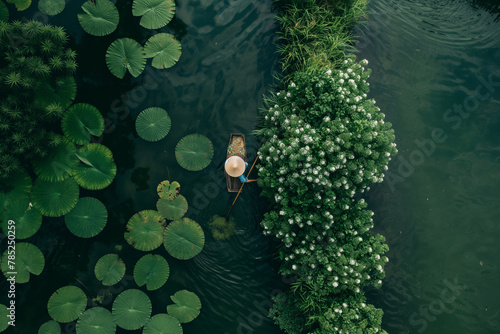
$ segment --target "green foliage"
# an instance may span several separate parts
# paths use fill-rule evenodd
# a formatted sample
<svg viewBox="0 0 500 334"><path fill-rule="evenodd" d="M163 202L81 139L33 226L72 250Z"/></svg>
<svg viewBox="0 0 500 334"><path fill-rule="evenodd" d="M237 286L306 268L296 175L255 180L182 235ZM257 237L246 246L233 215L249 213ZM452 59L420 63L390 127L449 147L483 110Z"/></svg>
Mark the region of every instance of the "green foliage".
<svg viewBox="0 0 500 334"><path fill-rule="evenodd" d="M153 142L158 141L165 137L170 130L171 126L171 121L170 117L167 112L163 109L158 107L152 107L144 110L139 114L136 120L136 130L138 134L142 139Z"/></svg>
<svg viewBox="0 0 500 334"><path fill-rule="evenodd" d="M104 36L109 34L116 30L119 20L119 13L115 5L108 0L99 0L91 1L89 0L82 5L83 13L78 13L78 19L83 29L88 33L95 36Z"/></svg>
<svg viewBox="0 0 500 334"><path fill-rule="evenodd" d="M181 55L181 43L175 39L173 35L165 33L159 33L149 38L144 47L145 53L147 58L153 58L152 62L152 66L158 69L164 69L169 68L176 64L179 59Z"/></svg>
<svg viewBox="0 0 500 334"><path fill-rule="evenodd" d="M188 205L187 201L184 196L180 195L171 200L160 198L157 202L157 208L159 213L165 218L169 220L173 220L177 219L182 218L188 209Z"/></svg>
<svg viewBox="0 0 500 334"><path fill-rule="evenodd" d="M76 96L76 85L72 74L76 71L75 53L66 47L68 36L62 28L31 21L24 23L17 21L10 23L0 22L0 48L1 58L5 60L0 65L0 136L2 140L0 144L0 178L9 177L13 172L33 159L46 156L52 143L54 143L53 132L65 110Z"/></svg>
<svg viewBox="0 0 500 334"><path fill-rule="evenodd" d="M181 325L177 319L169 315L165 314L157 314L152 317L145 325L142 334L158 334L162 333L175 334L182 334L183 332Z"/></svg>
<svg viewBox="0 0 500 334"><path fill-rule="evenodd" d="M159 197L163 199L172 200L179 196L180 188L180 184L176 181L171 182L167 180L166 180L164 181L163 181L157 186L157 190Z"/></svg>
<svg viewBox="0 0 500 334"><path fill-rule="evenodd" d="M75 207L64 217L65 223L71 233L79 237L86 238L94 237L103 230L107 222L108 213L103 203L97 199L92 197L84 197L79 199Z"/></svg>
<svg viewBox="0 0 500 334"><path fill-rule="evenodd" d="M79 188L76 182L71 177L61 182L51 182L42 180L38 178L33 187L32 195L33 206L39 210L44 216L53 217L59 217L66 214L72 210L77 203L79 196Z"/></svg>
<svg viewBox="0 0 500 334"><path fill-rule="evenodd" d="M27 283L30 279L30 274L36 275L40 275L45 266L45 259L43 254L38 247L30 243L17 243L15 246L15 259L12 261L12 254L9 254L8 249L3 253L1 261L1 269L7 279L11 276L7 272L16 272L15 281L18 284Z"/></svg>
<svg viewBox="0 0 500 334"><path fill-rule="evenodd" d="M41 12L47 15L56 15L60 13L64 10L65 6L65 0L40 0L38 4L38 7Z"/></svg>
<svg viewBox="0 0 500 334"><path fill-rule="evenodd" d="M274 320L277 325L284 331L289 334L301 334L305 331L307 319L298 306L295 299L290 292L284 292L273 298L274 305L269 314L269 317Z"/></svg>
<svg viewBox="0 0 500 334"><path fill-rule="evenodd" d="M140 22L141 26L150 29L158 29L168 24L173 17L175 13L175 4L174 0L133 0L133 7L132 11L134 16L142 16Z"/></svg>
<svg viewBox="0 0 500 334"><path fill-rule="evenodd" d="M113 303L112 310L112 316L115 323L120 327L129 330L135 330L141 328L149 319L151 314L152 308L151 300L149 298L144 292L136 289L130 289L124 291L119 294Z"/></svg>
<svg viewBox="0 0 500 334"><path fill-rule="evenodd" d="M106 254L99 259L96 264L94 270L95 275L98 280L102 282L103 285L108 286L113 285L117 283L122 279L125 274L126 268L125 264L122 259L119 258L117 254Z"/></svg>
<svg viewBox="0 0 500 334"><path fill-rule="evenodd" d="M175 304L167 306L167 312L171 315L178 319L180 323L186 323L190 322L196 318L200 314L201 306L202 306L199 297L194 293L186 290L176 291L176 293L170 297Z"/></svg>
<svg viewBox="0 0 500 334"><path fill-rule="evenodd" d="M208 225L212 232L213 238L217 240L228 240L233 235L235 228L235 223L231 215L227 221L225 217L214 215L211 219Z"/></svg>
<svg viewBox="0 0 500 334"><path fill-rule="evenodd" d="M3 1L0 1L0 21L7 22L9 18L9 12L7 7Z"/></svg>
<svg viewBox="0 0 500 334"><path fill-rule="evenodd" d="M101 136L104 130L104 118L98 109L90 104L82 103L78 103L70 107L65 114L62 120L61 125L65 137L79 145L85 145L89 144L92 136Z"/></svg>
<svg viewBox="0 0 500 334"><path fill-rule="evenodd" d="M31 0L7 0L7 3L14 4L16 8L18 11L22 11L28 9L30 6L32 2Z"/></svg>
<svg viewBox="0 0 500 334"><path fill-rule="evenodd" d="M168 263L161 255L151 254L146 254L138 260L134 268L134 272L133 273L136 284L140 287L145 285L149 291L158 289L163 286L166 282L169 276L170 270Z"/></svg>
<svg viewBox="0 0 500 334"><path fill-rule="evenodd" d="M169 224L165 230L164 237L164 245L169 254L177 259L186 260L191 258L200 253L204 246L205 240L205 236L202 228L198 223L191 219L184 217L184 218L176 220Z"/></svg>
<svg viewBox="0 0 500 334"><path fill-rule="evenodd" d="M113 319L110 311L104 308L100 307L95 307L88 309L80 316L76 325L76 334L114 334L116 330L116 325L113 321Z"/></svg>
<svg viewBox="0 0 500 334"><path fill-rule="evenodd" d="M127 230L124 235L127 242L135 248L142 251L150 251L159 247L163 241L163 236L165 219L156 211L152 210L144 210L133 215L127 223Z"/></svg>
<svg viewBox="0 0 500 334"><path fill-rule="evenodd" d="M98 190L103 189L110 185L116 174L116 167L111 150L103 145L95 143L91 143L80 148L75 155L79 159L79 163L74 166L73 173L74 179L82 188L92 190Z"/></svg>
<svg viewBox="0 0 500 334"><path fill-rule="evenodd" d="M182 138L177 144L175 150L176 161L184 168L190 171L200 171L209 165L213 158L214 154L214 150L212 142L206 136L199 134L191 134Z"/></svg>
<svg viewBox="0 0 500 334"><path fill-rule="evenodd" d="M106 61L108 68L112 74L121 79L125 76L126 72L129 71L133 77L137 77L143 72L146 63L146 59L143 47L139 43L132 39L128 38L121 38L114 41L109 47L106 53Z"/></svg>
<svg viewBox="0 0 500 334"><path fill-rule="evenodd" d="M53 320L50 320L41 325L38 331L38 334L60 334L61 332L61 327L59 323Z"/></svg>
<svg viewBox="0 0 500 334"><path fill-rule="evenodd" d="M87 298L84 292L79 288L75 286L67 286L60 288L53 293L49 299L47 307L49 315L56 321L62 323L70 322L77 319L84 311L87 305Z"/></svg>

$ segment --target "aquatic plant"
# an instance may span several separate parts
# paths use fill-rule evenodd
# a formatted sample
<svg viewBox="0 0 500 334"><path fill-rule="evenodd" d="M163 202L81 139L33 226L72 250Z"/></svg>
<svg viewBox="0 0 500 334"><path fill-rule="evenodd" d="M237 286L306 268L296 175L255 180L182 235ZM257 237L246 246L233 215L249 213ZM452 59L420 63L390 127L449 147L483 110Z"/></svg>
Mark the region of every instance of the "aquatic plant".
<svg viewBox="0 0 500 334"><path fill-rule="evenodd" d="M75 154L79 161L80 162L73 167L73 177L75 180L82 188L92 190L98 190L103 189L110 185L116 174L116 167L111 150L103 145L95 143L91 143L80 148Z"/></svg>
<svg viewBox="0 0 500 334"><path fill-rule="evenodd" d="M33 206L39 210L44 216L53 217L58 217L69 213L75 206L79 197L79 188L77 183L71 178L58 182L52 182L41 180L39 177L35 182L31 195Z"/></svg>
<svg viewBox="0 0 500 334"><path fill-rule="evenodd" d="M125 273L126 269L125 263L119 258L117 254L106 254L99 259L96 264L94 270L95 275L98 280L102 282L102 284L106 286L110 286L115 284L119 282L123 277Z"/></svg>
<svg viewBox="0 0 500 334"><path fill-rule="evenodd" d="M149 291L158 289L163 286L166 282L169 276L170 270L168 263L161 255L153 254L146 254L138 260L134 268L133 274L136 284L140 287L145 285Z"/></svg>
<svg viewBox="0 0 500 334"><path fill-rule="evenodd" d="M45 266L45 259L43 254L38 247L30 243L17 243L15 246L15 255L9 254L8 249L3 253L1 261L1 267L2 271L6 277L10 277L9 272L16 272L15 281L18 284L27 283L30 279L30 274L36 275L40 275Z"/></svg>
<svg viewBox="0 0 500 334"><path fill-rule="evenodd" d="M41 325L38 331L38 334L57 334L61 333L61 327L59 323L53 320L50 320Z"/></svg>
<svg viewBox="0 0 500 334"><path fill-rule="evenodd" d="M113 319L110 311L104 308L100 307L92 307L94 308L87 309L79 318L76 325L76 334L114 334L116 330L116 325L113 321Z"/></svg>
<svg viewBox="0 0 500 334"><path fill-rule="evenodd" d="M218 215L214 215L210 220L208 224L209 228L211 229L213 238L217 240L228 240L233 235L235 228L235 223L231 215L227 221L226 218Z"/></svg>
<svg viewBox="0 0 500 334"><path fill-rule="evenodd" d="M8 315L10 315L10 311L8 309L4 304L0 304L0 332L2 332L6 329L7 329L9 325L8 323L10 319L9 320Z"/></svg>
<svg viewBox="0 0 500 334"><path fill-rule="evenodd" d="M183 332L182 328L178 320L170 315L164 314L157 314L150 319L145 325L142 334L156 334L160 333L177 334L182 334Z"/></svg>
<svg viewBox="0 0 500 334"><path fill-rule="evenodd" d="M180 184L176 181L171 182L167 180L164 180L166 181L162 181L157 187L157 191L158 195L161 199L172 200L174 200L178 195L179 197L180 188Z"/></svg>
<svg viewBox="0 0 500 334"><path fill-rule="evenodd" d="M7 22L9 19L9 12L7 7L3 1L0 1L0 21Z"/></svg>
<svg viewBox="0 0 500 334"><path fill-rule="evenodd" d="M29 8L32 2L31 0L7 0L7 3L14 4L17 10L20 11L27 10L25 9Z"/></svg>
<svg viewBox="0 0 500 334"><path fill-rule="evenodd" d="M49 315L56 321L62 323L70 322L76 320L85 310L87 303L87 298L84 292L79 288L75 286L64 286L54 292L49 299L47 306Z"/></svg>
<svg viewBox="0 0 500 334"><path fill-rule="evenodd" d="M65 0L40 0L38 3L38 9L43 13L51 16L56 15L60 13L64 10L65 6Z"/></svg>
<svg viewBox="0 0 500 334"><path fill-rule="evenodd" d="M200 134L191 134L182 138L176 145L175 152L176 159L180 166L190 171L198 171L203 169L209 165L213 158L214 152L213 144L207 137Z"/></svg>
<svg viewBox="0 0 500 334"><path fill-rule="evenodd" d="M158 29L165 26L170 22L173 17L175 13L175 2L172 0L134 0L133 3L132 12L134 16L141 16L140 25L146 28L151 29Z"/></svg>
<svg viewBox="0 0 500 334"><path fill-rule="evenodd" d="M33 169L36 174L41 180L53 182L58 182L63 181L71 177L74 168L78 161L75 155L76 150L76 146L64 137L55 134L54 139L58 140L49 148L45 157L34 160L32 164L33 165Z"/></svg>
<svg viewBox="0 0 500 334"><path fill-rule="evenodd" d="M171 126L171 120L168 114L164 109L157 107L152 107L144 110L139 114L136 120L135 124L136 130L139 136L143 139L151 142L158 141L165 137L170 130Z"/></svg>
<svg viewBox="0 0 500 334"><path fill-rule="evenodd" d="M203 248L205 240L205 236L203 230L200 225L191 219L185 217L174 221L167 226L164 233L164 239L163 243L165 248L171 256L178 259L185 260L189 259L200 253Z"/></svg>
<svg viewBox="0 0 500 334"><path fill-rule="evenodd" d="M156 211L152 210L144 210L133 215L127 223L126 228L127 230L124 235L127 242L135 248L142 251L150 251L159 247L163 241L163 236L165 219Z"/></svg>
<svg viewBox="0 0 500 334"><path fill-rule="evenodd" d="M102 202L95 198L91 197L84 197L79 199L75 207L64 217L65 223L71 233L82 238L88 238L93 237L100 233L104 228L106 226L108 214L106 208Z"/></svg>
<svg viewBox="0 0 500 334"><path fill-rule="evenodd" d="M13 201L6 204L4 210L4 215L7 219L0 216L1 227L5 234L7 234L8 228L8 220L10 219L16 222L15 227L15 231L16 239L25 239L34 235L40 228L42 221L42 215L39 210L31 206L28 198L23 196Z"/></svg>
<svg viewBox="0 0 500 334"><path fill-rule="evenodd" d="M106 63L112 74L121 79L123 78L128 70L133 77L137 77L143 72L146 63L146 59L143 47L139 43L132 39L128 38L121 38L114 41L109 47L106 53Z"/></svg>
<svg viewBox="0 0 500 334"><path fill-rule="evenodd" d="M160 198L157 202L157 209L160 214L165 218L169 220L175 220L183 217L186 212L187 212L188 208L188 203L184 196L179 195L172 200L164 199Z"/></svg>
<svg viewBox="0 0 500 334"><path fill-rule="evenodd" d="M178 319L180 323L186 323L190 322L196 318L200 313L201 306L201 301L195 293L186 290L176 291L176 293L170 297L175 304L169 305L167 306L167 310L168 314Z"/></svg>
<svg viewBox="0 0 500 334"><path fill-rule="evenodd" d="M181 48L181 43L175 39L173 35L165 33L159 33L149 38L144 47L146 58L153 58L152 62L152 66L158 69L165 69L171 67L177 63L182 53Z"/></svg>
<svg viewBox="0 0 500 334"><path fill-rule="evenodd" d="M83 103L79 103L71 106L64 115L61 122L61 126L64 136L76 144L81 145L85 145L89 144L92 136L100 137L104 130L104 118L98 109L90 104Z"/></svg>
<svg viewBox="0 0 500 334"><path fill-rule="evenodd" d="M112 310L112 317L115 323L120 327L129 330L136 330L144 326L151 316L152 306L150 299L144 292L136 289L129 289L122 292L118 295L113 303Z"/></svg>
<svg viewBox="0 0 500 334"><path fill-rule="evenodd" d="M95 36L104 36L112 33L117 28L119 21L119 13L114 3L108 0L88 0L81 6L83 13L78 13L78 20L83 29L88 33Z"/></svg>

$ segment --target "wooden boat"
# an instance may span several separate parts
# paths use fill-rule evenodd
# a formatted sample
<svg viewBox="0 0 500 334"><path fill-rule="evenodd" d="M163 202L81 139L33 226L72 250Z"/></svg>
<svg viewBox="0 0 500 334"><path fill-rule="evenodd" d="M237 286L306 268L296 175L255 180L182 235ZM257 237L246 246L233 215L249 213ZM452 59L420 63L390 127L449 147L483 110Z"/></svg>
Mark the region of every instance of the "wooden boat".
<svg viewBox="0 0 500 334"><path fill-rule="evenodd" d="M246 163L247 159L246 154L246 149L245 138L243 134L239 133L232 133L229 142L227 151L227 155L226 159L232 156L236 155L242 158ZM226 178L227 188L228 192L238 192L242 184L241 183L238 177L231 177L224 171Z"/></svg>

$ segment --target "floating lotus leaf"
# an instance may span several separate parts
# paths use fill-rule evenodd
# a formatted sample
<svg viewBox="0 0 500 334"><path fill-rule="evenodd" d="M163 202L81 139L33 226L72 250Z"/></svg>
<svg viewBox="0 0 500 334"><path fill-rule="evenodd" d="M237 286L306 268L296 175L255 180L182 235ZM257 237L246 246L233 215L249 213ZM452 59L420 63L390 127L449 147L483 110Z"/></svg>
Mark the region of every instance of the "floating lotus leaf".
<svg viewBox="0 0 500 334"><path fill-rule="evenodd" d="M9 12L7 7L3 1L0 1L0 21L8 22L9 18Z"/></svg>
<svg viewBox="0 0 500 334"><path fill-rule="evenodd" d="M111 150L102 144L92 143L82 147L77 151L76 155L80 162L74 167L74 179L82 188L92 190L98 190L106 188L113 180L116 174L116 167Z"/></svg>
<svg viewBox="0 0 500 334"><path fill-rule="evenodd" d="M142 139L153 142L158 141L165 137L168 133L171 127L171 120L168 114L164 109L156 107L151 107L153 108L148 108L142 111L138 116L135 124L137 133Z"/></svg>
<svg viewBox="0 0 500 334"><path fill-rule="evenodd" d="M130 72L133 77L139 76L143 71L145 67L146 61L144 50L142 46L134 40L129 38L122 38L114 41L107 50L106 57L106 62L108 67L112 74L121 79L124 77L127 70Z"/></svg>
<svg viewBox="0 0 500 334"><path fill-rule="evenodd" d="M135 330L141 328L149 320L152 309L152 305L148 296L142 291L135 289L130 289L120 293L115 300L112 307L112 316L115 323L120 327L129 330Z"/></svg>
<svg viewBox="0 0 500 334"><path fill-rule="evenodd" d="M157 190L159 197L164 199L171 200L175 199L179 194L180 189L180 185L177 181L173 181L171 184L168 180L164 180L166 181L162 181L157 187Z"/></svg>
<svg viewBox="0 0 500 334"><path fill-rule="evenodd" d="M62 181L71 176L74 167L78 161L75 155L76 150L76 146L65 138L55 147L51 148L46 157L36 160L33 164L34 170L40 179L47 181L56 182Z"/></svg>
<svg viewBox="0 0 500 334"><path fill-rule="evenodd" d="M188 209L188 204L186 199L182 195L178 195L175 199L171 200L164 199L160 198L157 202L157 208L159 213L164 217L169 220L173 220L177 219L182 218Z"/></svg>
<svg viewBox="0 0 500 334"><path fill-rule="evenodd" d="M45 323L41 325L38 331L38 334L61 334L61 327L59 323L53 320L50 320Z"/></svg>
<svg viewBox="0 0 500 334"><path fill-rule="evenodd" d="M91 135L96 136L100 136L104 130L104 120L102 115L98 109L90 104L83 103L79 103L71 106L64 114L61 125L65 137L80 145L85 145L90 143ZM98 0L101 1L109 1L107 0Z"/></svg>
<svg viewBox="0 0 500 334"><path fill-rule="evenodd" d="M73 76L68 76L66 77L58 78L55 82L47 81L37 87L35 95L35 104L40 108L44 109L52 105L58 105L63 111L67 109L72 103L76 96L77 89L76 82Z"/></svg>
<svg viewBox="0 0 500 334"><path fill-rule="evenodd" d="M185 169L192 171L198 171L203 169L209 165L212 160L214 153L213 144L208 138L200 134L192 134L184 137L177 143L175 150L175 155L178 162Z"/></svg>
<svg viewBox="0 0 500 334"><path fill-rule="evenodd" d="M156 249L162 244L165 219L156 211L152 210L144 210L138 213L137 213L131 217L127 224L127 231L124 236L128 243L138 250L149 251Z"/></svg>
<svg viewBox="0 0 500 334"><path fill-rule="evenodd" d="M169 266L167 262L163 257L159 255L148 254L140 258L136 264L134 268L134 279L136 283L139 287L146 285L147 290L154 290L158 289L165 284L169 276L170 271Z"/></svg>
<svg viewBox="0 0 500 334"><path fill-rule="evenodd" d="M78 200L79 194L79 188L77 183L71 178L70 178L60 182L51 182L38 179L36 181L31 194L33 206L39 210L44 216L57 217L64 215L71 211L75 206Z"/></svg>
<svg viewBox="0 0 500 334"><path fill-rule="evenodd" d="M30 206L30 203L27 197L25 197L8 204L5 209L5 219L2 220L1 225L3 231L7 235L8 227L8 221L11 220L15 222L16 239L20 240L28 238L34 235L40 228L42 221L42 215L39 210L34 207Z"/></svg>
<svg viewBox="0 0 500 334"><path fill-rule="evenodd" d="M177 63L182 53L181 48L181 43L175 39L173 35L165 33L159 33L149 38L144 47L146 58L153 58L152 62L152 66L158 69L165 69L171 67Z"/></svg>
<svg viewBox="0 0 500 334"><path fill-rule="evenodd" d="M11 320L7 317L10 313L6 305L0 304L0 332L2 332L6 329L7 329L9 325L8 322Z"/></svg>
<svg viewBox="0 0 500 334"><path fill-rule="evenodd" d="M115 5L111 2L107 0L97 0L93 1L91 0L86 2L81 6L83 13L78 13L78 19L83 29L88 33L95 36L104 36L113 32L117 27L119 20L119 13Z"/></svg>
<svg viewBox="0 0 500 334"><path fill-rule="evenodd" d="M1 267L2 271L8 279L11 275L9 272L16 272L15 279L17 284L27 283L30 278L30 273L34 275L40 275L44 268L45 264L45 259L42 253L38 247L30 243L16 243L15 252L15 260L9 261L8 255L8 250L5 251L2 256Z"/></svg>
<svg viewBox="0 0 500 334"><path fill-rule="evenodd" d="M38 9L43 13L47 15L56 15L60 13L64 10L65 6L65 0L40 0L38 4Z"/></svg>
<svg viewBox="0 0 500 334"><path fill-rule="evenodd" d="M112 334L116 332L116 325L113 321L113 319L110 311L104 308L100 307L95 307L88 309L80 316L76 325L76 334Z"/></svg>
<svg viewBox="0 0 500 334"><path fill-rule="evenodd" d="M171 315L178 319L180 323L187 323L195 319L199 315L201 307L201 302L199 298L195 293L186 290L182 290L175 293L171 298L175 304L167 306L167 312Z"/></svg>
<svg viewBox="0 0 500 334"><path fill-rule="evenodd" d="M94 270L96 278L101 281L103 285L108 286L114 285L120 281L123 277L125 273L126 269L125 263L119 258L117 254L107 254L102 257L97 262Z"/></svg>
<svg viewBox="0 0 500 334"><path fill-rule="evenodd" d="M85 197L79 199L74 209L64 216L65 222L70 232L79 237L86 238L94 237L103 230L107 222L108 214L106 208L102 202L92 197Z"/></svg>
<svg viewBox="0 0 500 334"><path fill-rule="evenodd" d="M175 13L175 4L174 0L133 0L133 6L132 11L134 16L142 16L140 21L140 25L146 28L151 29L157 29L162 27L166 25L170 22L173 17Z"/></svg>
<svg viewBox="0 0 500 334"><path fill-rule="evenodd" d="M177 319L167 314L157 314L150 319L145 325L142 334L182 334L183 332L181 325Z"/></svg>
<svg viewBox="0 0 500 334"><path fill-rule="evenodd" d="M164 245L169 254L175 258L183 260L189 259L197 255L203 248L205 240L205 236L203 230L200 225L193 220L188 218L183 218L174 221L167 226L164 235Z"/></svg>
<svg viewBox="0 0 500 334"><path fill-rule="evenodd" d="M48 312L52 319L61 323L66 323L77 319L85 310L87 303L87 297L81 289L75 286L66 286L60 288L53 293L48 302Z"/></svg>
<svg viewBox="0 0 500 334"><path fill-rule="evenodd" d="M32 2L31 0L7 0L7 3L13 4L15 5L17 10L20 11L27 10L25 9L29 8Z"/></svg>

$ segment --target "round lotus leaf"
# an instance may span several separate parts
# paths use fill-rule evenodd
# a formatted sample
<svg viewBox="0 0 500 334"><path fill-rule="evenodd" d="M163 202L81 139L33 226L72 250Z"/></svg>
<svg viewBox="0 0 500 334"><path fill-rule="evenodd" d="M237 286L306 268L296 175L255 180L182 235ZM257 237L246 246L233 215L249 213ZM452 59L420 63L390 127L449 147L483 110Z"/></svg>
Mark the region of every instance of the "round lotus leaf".
<svg viewBox="0 0 500 334"><path fill-rule="evenodd" d="M113 285L117 283L122 279L125 274L126 268L125 264L122 259L119 258L117 254L106 254L99 259L96 264L94 271L96 278L104 284L102 285L109 286Z"/></svg>
<svg viewBox="0 0 500 334"><path fill-rule="evenodd" d="M167 226L164 235L164 245L169 254L175 258L183 260L190 259L200 253L204 245L205 237L203 230L200 225L193 220L188 218L183 218L174 221Z"/></svg>
<svg viewBox="0 0 500 334"><path fill-rule="evenodd" d="M175 304L167 306L167 312L171 315L178 319L180 323L187 323L195 319L199 315L201 308L201 302L199 298L195 293L186 290L182 290L175 293L171 298Z"/></svg>
<svg viewBox="0 0 500 334"><path fill-rule="evenodd" d="M57 105L63 111L67 109L72 103L76 96L77 89L76 82L73 76L67 76L50 82L48 79L37 87L35 93L35 105L43 109Z"/></svg>
<svg viewBox="0 0 500 334"><path fill-rule="evenodd" d="M124 236L127 242L135 248L144 251L150 251L156 249L162 244L165 219L156 211L152 210L144 210L133 215L127 223L127 232L125 232Z"/></svg>
<svg viewBox="0 0 500 334"><path fill-rule="evenodd" d="M9 325L8 323L10 320L11 319L7 317L10 313L6 305L0 304L0 332L2 332L6 329L7 329Z"/></svg>
<svg viewBox="0 0 500 334"><path fill-rule="evenodd" d="M162 181L157 187L157 190L159 197L164 199L171 200L175 199L179 194L180 190L180 184L174 180L171 184L168 180L164 180L166 181Z"/></svg>
<svg viewBox="0 0 500 334"><path fill-rule="evenodd" d="M181 325L177 319L167 314L157 314L150 319L145 325L143 330L143 334L182 334L183 332Z"/></svg>
<svg viewBox="0 0 500 334"><path fill-rule="evenodd" d="M55 291L49 299L48 304L48 312L52 319L61 323L67 323L76 320L85 310L87 303L87 297L81 289L75 286L65 286Z"/></svg>
<svg viewBox="0 0 500 334"><path fill-rule="evenodd" d="M164 109L156 107L151 107L153 108L148 108L142 111L138 116L135 124L137 133L142 139L153 142L158 141L165 137L170 130L171 126L171 120L168 114Z"/></svg>
<svg viewBox="0 0 500 334"><path fill-rule="evenodd" d="M61 327L59 323L53 320L50 320L41 325L38 331L38 334L61 334Z"/></svg>
<svg viewBox="0 0 500 334"><path fill-rule="evenodd" d="M36 160L33 163L34 170L39 178L46 181L57 182L62 181L68 178L72 175L73 169L78 161L75 155L76 147L73 143L61 136L62 140L57 146L51 148L48 153L44 158Z"/></svg>
<svg viewBox="0 0 500 334"><path fill-rule="evenodd" d="M7 22L8 22L9 18L9 12L7 7L3 1L0 1L0 21Z"/></svg>
<svg viewBox="0 0 500 334"><path fill-rule="evenodd" d="M30 243L17 243L15 247L15 259L9 259L9 248L2 254L1 268L3 273L7 278L11 277L10 272L15 272L15 280L17 284L27 283L30 279L30 273L34 275L40 275L45 266L45 259L43 254L38 247Z"/></svg>
<svg viewBox="0 0 500 334"><path fill-rule="evenodd" d="M58 217L66 214L74 208L78 200L79 194L79 188L77 183L71 178L65 180L60 182L51 182L38 179L35 182L31 196L33 205L36 208L45 216L54 217Z"/></svg>
<svg viewBox="0 0 500 334"><path fill-rule="evenodd" d="M140 25L146 28L151 29L157 29L162 27L166 25L170 22L173 17L175 13L175 4L174 0L134 0L133 3L132 12L134 16L142 16L140 21Z"/></svg>
<svg viewBox="0 0 500 334"><path fill-rule="evenodd" d="M95 36L104 36L109 34L116 30L119 20L119 13L115 5L108 0L94 0L96 1L89 0L81 6L83 13L78 13L78 19L83 29L88 33Z"/></svg>
<svg viewBox="0 0 500 334"><path fill-rule="evenodd" d="M80 148L75 155L76 155L80 162L74 167L74 179L82 188L92 190L98 190L103 189L110 185L114 178L117 170L116 167L111 150L102 144L92 143Z"/></svg>
<svg viewBox="0 0 500 334"><path fill-rule="evenodd" d="M29 8L32 2L31 0L7 0L7 4L8 3L14 4L17 10L19 11L23 11Z"/></svg>
<svg viewBox="0 0 500 334"><path fill-rule="evenodd" d="M163 257L159 255L148 254L140 258L136 264L134 268L134 279L136 283L139 287L146 285L147 290L154 290L158 289L165 284L169 276L170 271L169 266L167 262Z"/></svg>
<svg viewBox="0 0 500 334"><path fill-rule="evenodd" d="M11 220L15 222L16 239L20 240L28 238L34 235L40 228L42 221L42 215L39 210L31 205L27 197L24 197L10 203L5 208L5 219L2 219L1 226L5 234L7 234L8 228L8 221Z"/></svg>
<svg viewBox="0 0 500 334"><path fill-rule="evenodd" d="M152 62L152 66L158 69L165 69L171 67L177 63L182 53L181 48L181 43L175 39L173 35L166 33L159 33L149 38L144 47L146 58L153 58Z"/></svg>
<svg viewBox="0 0 500 334"><path fill-rule="evenodd" d="M160 198L157 202L157 208L159 213L164 217L169 220L173 220L177 219L182 218L188 209L188 205L187 201L184 196L179 195L172 200L169 200Z"/></svg>
<svg viewBox="0 0 500 334"><path fill-rule="evenodd" d="M114 322L110 311L104 308L100 307L95 307L88 309L80 316L76 325L76 334L112 334L116 332L116 325Z"/></svg>
<svg viewBox="0 0 500 334"><path fill-rule="evenodd" d="M104 120L102 115L98 109L90 104L83 103L79 103L71 106L65 113L62 119L61 125L64 136L79 145L85 145L90 143L91 135L100 137L104 130ZM102 1L109 1L107 0L99 0Z"/></svg>
<svg viewBox="0 0 500 334"><path fill-rule="evenodd" d="M103 230L107 222L108 213L103 203L97 199L90 197L84 197L79 199L74 209L64 216L65 222L70 232L79 237L86 238L94 237Z"/></svg>
<svg viewBox="0 0 500 334"><path fill-rule="evenodd" d="M106 53L106 62L108 67L112 74L121 79L124 77L127 70L130 72L133 77L137 77L143 72L146 63L146 59L143 47L139 43L132 39L128 38L121 38L113 41Z"/></svg>
<svg viewBox="0 0 500 334"><path fill-rule="evenodd" d="M66 4L65 0L40 0L38 4L38 9L44 14L52 16L52 15L56 15L60 13L64 10Z"/></svg>
<svg viewBox="0 0 500 334"><path fill-rule="evenodd" d="M192 134L184 137L176 144L175 153L176 159L181 166L186 169L192 171L198 171L203 169L209 165L212 160L214 153L213 144L207 137L200 134Z"/></svg>
<svg viewBox="0 0 500 334"><path fill-rule="evenodd" d="M129 330L135 330L141 328L149 320L152 309L152 305L148 296L142 291L135 289L129 289L120 293L115 300L112 307L112 317L115 323L120 327Z"/></svg>

